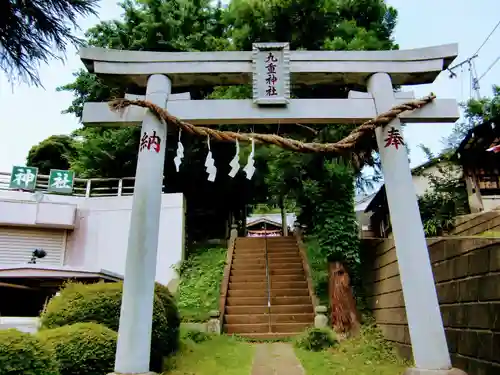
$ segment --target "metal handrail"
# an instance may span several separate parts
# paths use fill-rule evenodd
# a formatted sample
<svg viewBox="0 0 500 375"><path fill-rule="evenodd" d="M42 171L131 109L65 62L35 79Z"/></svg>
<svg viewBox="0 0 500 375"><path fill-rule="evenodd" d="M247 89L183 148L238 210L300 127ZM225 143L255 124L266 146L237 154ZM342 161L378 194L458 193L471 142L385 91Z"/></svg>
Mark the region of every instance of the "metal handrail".
<svg viewBox="0 0 500 375"><path fill-rule="evenodd" d="M268 247L267 230L267 226L268 225L264 224L265 230L265 252L266 270L267 286L268 308L268 329L270 333L271 331L271 305L270 284L269 266L268 253Z"/></svg>
<svg viewBox="0 0 500 375"><path fill-rule="evenodd" d="M112 178L76 178L75 176L73 190L72 196L88 197L128 196L133 195L135 178L134 177ZM48 175L38 174L35 191L39 191L44 192L48 191L48 183L49 177ZM9 187L11 172L0 172L0 191L4 190L7 191L11 190Z"/></svg>

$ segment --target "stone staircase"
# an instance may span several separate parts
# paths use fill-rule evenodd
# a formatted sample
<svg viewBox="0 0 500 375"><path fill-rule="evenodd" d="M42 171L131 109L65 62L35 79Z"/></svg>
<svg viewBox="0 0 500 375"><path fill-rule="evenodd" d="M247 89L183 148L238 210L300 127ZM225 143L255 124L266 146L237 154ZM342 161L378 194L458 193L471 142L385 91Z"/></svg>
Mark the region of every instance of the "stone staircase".
<svg viewBox="0 0 500 375"><path fill-rule="evenodd" d="M247 238L236 238L230 276L223 325L224 331L229 334L235 334L256 339L265 339L289 337L300 333L308 327L313 325L314 320L313 307L298 247L294 237ZM266 270L266 240L267 244L268 274ZM268 291L270 296L268 305Z"/></svg>

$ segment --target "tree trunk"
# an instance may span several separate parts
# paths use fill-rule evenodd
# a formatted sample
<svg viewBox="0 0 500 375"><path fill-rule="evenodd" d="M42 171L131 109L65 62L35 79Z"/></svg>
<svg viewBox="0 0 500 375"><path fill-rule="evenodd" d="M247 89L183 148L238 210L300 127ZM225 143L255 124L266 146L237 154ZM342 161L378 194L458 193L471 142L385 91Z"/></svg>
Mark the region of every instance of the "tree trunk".
<svg viewBox="0 0 500 375"><path fill-rule="evenodd" d="M350 278L348 273L344 266L341 262L333 262L329 264L329 290L331 310L331 323L333 328L337 333L347 335L355 335L359 332L360 326L360 317L356 307L356 304L350 283Z"/></svg>

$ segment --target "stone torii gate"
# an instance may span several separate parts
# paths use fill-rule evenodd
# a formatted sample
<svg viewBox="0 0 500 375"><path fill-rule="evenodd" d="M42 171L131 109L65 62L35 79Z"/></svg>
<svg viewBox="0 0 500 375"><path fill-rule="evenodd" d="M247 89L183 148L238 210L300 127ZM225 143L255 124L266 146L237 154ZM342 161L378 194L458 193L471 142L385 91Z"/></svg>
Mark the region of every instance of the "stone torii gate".
<svg viewBox="0 0 500 375"><path fill-rule="evenodd" d="M287 43L255 43L251 52L202 52L172 53L112 50L97 48L85 48L80 51L81 58L88 70L105 79L119 79L138 91L146 92L145 99L169 111L172 115L195 125L241 124L344 123L362 123L413 97L412 93L394 93L393 85L431 84L441 71L447 68L458 54L456 44L409 50L357 52L323 51L290 51ZM425 238L405 147L391 147L390 137L401 134L401 122L454 123L459 117L457 101L449 99L437 99L424 107L402 115L387 126L376 128L376 137L382 164L414 357L416 368L407 370L407 374L445 375L450 373L451 364ZM142 126L141 144L139 152L128 246L115 369L116 373L137 374L148 373L160 209L167 128L148 109L132 106L119 113L111 111L107 103L85 103L82 122L88 126ZM253 100L190 100L187 94L171 94L172 87L178 90L192 86L239 85L253 82ZM349 92L349 99L290 99L291 84L298 86L318 84L354 85L367 92Z"/></svg>

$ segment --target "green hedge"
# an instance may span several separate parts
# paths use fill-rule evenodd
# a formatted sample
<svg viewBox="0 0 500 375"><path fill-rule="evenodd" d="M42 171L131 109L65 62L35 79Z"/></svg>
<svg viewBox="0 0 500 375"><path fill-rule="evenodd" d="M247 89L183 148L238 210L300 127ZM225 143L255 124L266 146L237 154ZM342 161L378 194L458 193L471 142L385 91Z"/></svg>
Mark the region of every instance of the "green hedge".
<svg viewBox="0 0 500 375"><path fill-rule="evenodd" d="M91 323L79 323L71 325L67 325L57 328L40 331L38 334L40 341L53 351L59 367L59 371L60 375L102 375L111 373L114 367L114 363L116 348L117 333L101 324Z"/></svg>
<svg viewBox="0 0 500 375"><path fill-rule="evenodd" d="M75 323L90 322L100 323L113 330L118 331L123 283L118 283L101 283L91 284L69 283L61 290L60 295L52 298L41 316L42 329L55 328ZM151 369L160 372L164 357L178 350L180 318L174 300L166 288L157 284L155 290L151 350Z"/></svg>
<svg viewBox="0 0 500 375"><path fill-rule="evenodd" d="M33 335L13 329L0 331L0 375L58 375L57 364L51 351L47 348Z"/></svg>

